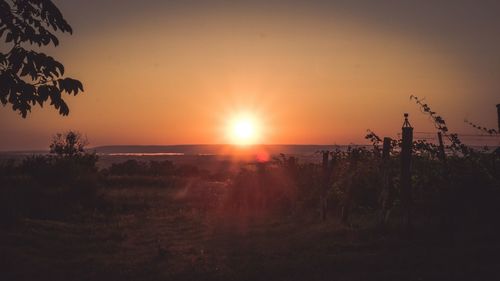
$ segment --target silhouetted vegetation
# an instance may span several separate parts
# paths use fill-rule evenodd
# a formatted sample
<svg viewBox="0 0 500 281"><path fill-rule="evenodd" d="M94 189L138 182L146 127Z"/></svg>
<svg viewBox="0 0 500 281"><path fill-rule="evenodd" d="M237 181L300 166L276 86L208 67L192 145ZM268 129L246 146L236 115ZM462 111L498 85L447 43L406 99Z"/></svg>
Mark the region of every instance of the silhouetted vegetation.
<svg viewBox="0 0 500 281"><path fill-rule="evenodd" d="M63 92L76 95L84 90L81 81L63 76L65 71L63 64L46 54L32 50L29 46L38 45L38 47L45 46L52 44L55 46L59 45L59 41L54 32L58 31L72 33L72 28L66 21L60 11L51 0L9 0L0 2L0 40L4 35L4 44L10 44L12 48L6 53L0 53L0 102L4 105L11 104L13 110L19 112L24 119L31 110L32 106L38 105L42 107L50 98L50 105L57 109L61 115L69 115L69 108L62 96Z"/></svg>
<svg viewBox="0 0 500 281"><path fill-rule="evenodd" d="M51 152L47 155L35 155L27 157L16 165L13 160L4 162L0 176L3 183L1 193L2 191L1 215L5 216L3 221L10 221L20 216L24 216L36 218L59 218L72 216L72 211L87 207L91 208L97 199L98 169L96 165L98 158L95 153L89 153L84 150L85 142L78 133L70 131L64 134L59 134L55 136L50 146Z"/></svg>

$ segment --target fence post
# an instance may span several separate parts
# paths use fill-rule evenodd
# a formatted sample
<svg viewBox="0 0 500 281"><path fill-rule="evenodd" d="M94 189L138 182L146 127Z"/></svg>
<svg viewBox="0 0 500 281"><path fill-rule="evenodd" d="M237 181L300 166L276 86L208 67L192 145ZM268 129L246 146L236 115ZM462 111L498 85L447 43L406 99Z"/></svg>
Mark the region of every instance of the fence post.
<svg viewBox="0 0 500 281"><path fill-rule="evenodd" d="M448 169L446 161L446 157L443 140L442 133L438 131L438 157L442 164L443 170L442 172L444 181L443 182L439 189L439 196L440 200L439 209L441 218L441 226L444 227L448 225L448 222L451 218L451 213L453 212L448 212L449 207L449 184Z"/></svg>
<svg viewBox="0 0 500 281"><path fill-rule="evenodd" d="M498 129L499 134L500 132L500 104L498 104L496 105L497 109L497 115Z"/></svg>
<svg viewBox="0 0 500 281"><path fill-rule="evenodd" d="M384 137L383 144L383 150L382 157L385 163L389 158L390 154L391 142L391 138L387 137Z"/></svg>
<svg viewBox="0 0 500 281"><path fill-rule="evenodd" d="M329 182L329 151L322 151L322 183L321 187L320 204L320 214L322 221L326 220L327 206L327 193Z"/></svg>
<svg viewBox="0 0 500 281"><path fill-rule="evenodd" d="M401 162L401 183L402 207L404 219L404 223L408 229L406 230L411 230L412 226L412 215L411 217L412 209L412 201L411 178L411 158L412 154L413 132L413 128L410 124L408 120L408 114L406 113L404 114L405 120L402 127L402 139Z"/></svg>
<svg viewBox="0 0 500 281"><path fill-rule="evenodd" d="M265 211L267 207L267 198L268 194L265 186L266 168L266 162L258 162L256 163L257 171L257 177L258 187L259 189L257 199L258 197L257 203L256 201L257 205L259 211Z"/></svg>
<svg viewBox="0 0 500 281"><path fill-rule="evenodd" d="M440 132L438 132L438 140L439 144L438 149L438 156L440 160L444 163L446 162L446 156L444 146L442 135L442 133Z"/></svg>
<svg viewBox="0 0 500 281"><path fill-rule="evenodd" d="M387 222L390 210L391 191L390 184L390 170L389 165L391 145L391 138L387 137L384 137L383 144L381 173L382 175L382 190L379 201L381 205L381 211L379 221L381 226L385 226Z"/></svg>

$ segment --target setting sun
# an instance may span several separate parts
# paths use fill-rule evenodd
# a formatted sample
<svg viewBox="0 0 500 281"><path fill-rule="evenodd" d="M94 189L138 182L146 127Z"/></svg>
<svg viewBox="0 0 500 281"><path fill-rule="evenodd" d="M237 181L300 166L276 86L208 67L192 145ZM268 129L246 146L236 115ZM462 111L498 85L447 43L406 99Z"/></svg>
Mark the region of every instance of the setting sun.
<svg viewBox="0 0 500 281"><path fill-rule="evenodd" d="M234 119L230 125L229 129L229 133L231 141L234 144L241 145L245 145L254 144L258 141L259 134L257 126L255 119L248 116L241 116Z"/></svg>

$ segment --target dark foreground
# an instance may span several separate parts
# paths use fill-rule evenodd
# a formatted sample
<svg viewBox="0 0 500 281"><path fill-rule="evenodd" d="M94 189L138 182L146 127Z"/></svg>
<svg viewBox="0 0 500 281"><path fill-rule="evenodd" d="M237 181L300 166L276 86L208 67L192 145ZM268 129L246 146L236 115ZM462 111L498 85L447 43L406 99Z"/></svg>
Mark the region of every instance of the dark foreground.
<svg viewBox="0 0 500 281"><path fill-rule="evenodd" d="M0 271L2 280L500 280L500 244L494 222L480 226L444 231L432 228L416 229L410 237L395 228L383 231L368 227L342 227L334 218L322 223L316 216L280 215L230 212L205 205L187 190L178 188L124 187L105 189L106 197L116 205L114 215L91 214L77 220L48 220L24 219L9 227L0 230Z"/></svg>

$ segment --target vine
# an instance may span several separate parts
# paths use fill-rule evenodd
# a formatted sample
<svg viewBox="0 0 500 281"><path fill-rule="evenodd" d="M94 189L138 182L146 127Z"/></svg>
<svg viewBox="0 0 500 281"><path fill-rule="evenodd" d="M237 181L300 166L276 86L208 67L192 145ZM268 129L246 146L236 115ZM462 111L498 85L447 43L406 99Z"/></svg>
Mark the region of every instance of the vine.
<svg viewBox="0 0 500 281"><path fill-rule="evenodd" d="M430 107L427 103L424 102L424 99L420 99L416 96L410 94L410 100L414 100L417 105L419 106L422 113L429 115L436 129L442 133L452 144L445 146L454 152L461 152L465 156L470 155L474 150L462 143L462 142L456 133L449 133L449 130L444 119L434 111Z"/></svg>
<svg viewBox="0 0 500 281"><path fill-rule="evenodd" d="M492 135L499 134L500 132L494 129L492 129L482 126L476 124L465 119L464 122L476 129L486 133L490 135Z"/></svg>

